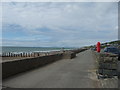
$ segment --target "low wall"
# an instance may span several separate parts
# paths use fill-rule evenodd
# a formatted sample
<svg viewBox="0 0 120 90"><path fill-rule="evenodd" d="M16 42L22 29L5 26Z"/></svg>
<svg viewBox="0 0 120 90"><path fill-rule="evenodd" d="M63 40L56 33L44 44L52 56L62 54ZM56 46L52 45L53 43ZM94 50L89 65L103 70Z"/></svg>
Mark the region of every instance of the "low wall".
<svg viewBox="0 0 120 90"><path fill-rule="evenodd" d="M65 53L51 55L39 57L30 58L26 59L11 61L6 62L2 62L2 77L3 79L16 74L22 72L32 69L45 65L51 63L55 61L57 61L61 59L71 59L75 57L76 57L76 53L74 52L68 51L70 52L63 52ZM85 51L87 49L81 50L80 48L79 52Z"/></svg>
<svg viewBox="0 0 120 90"><path fill-rule="evenodd" d="M46 64L51 63L58 60L62 59L62 54L58 54L54 55L46 56L34 58L26 59L19 60L7 62L2 63L2 78L5 78L13 75L18 73L32 69L37 67L42 66Z"/></svg>
<svg viewBox="0 0 120 90"><path fill-rule="evenodd" d="M117 72L118 66L118 55L114 54L112 54L100 53L94 52L94 54L96 58L96 63L97 71L98 73L96 74L106 76L108 77L115 76L119 75L118 74L118 70Z"/></svg>

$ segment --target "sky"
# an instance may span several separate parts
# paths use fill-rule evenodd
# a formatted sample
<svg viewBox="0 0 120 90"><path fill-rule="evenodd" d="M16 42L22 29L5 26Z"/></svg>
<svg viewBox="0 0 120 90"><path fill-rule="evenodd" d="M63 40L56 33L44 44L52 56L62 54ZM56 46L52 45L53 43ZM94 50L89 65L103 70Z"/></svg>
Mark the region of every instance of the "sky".
<svg viewBox="0 0 120 90"><path fill-rule="evenodd" d="M98 41L102 42L106 42L113 41L118 39L118 10L117 2L66 2L6 2L2 3L2 41L3 39L2 45L5 46L17 46L48 47L80 47L88 45L93 45L97 43Z"/></svg>

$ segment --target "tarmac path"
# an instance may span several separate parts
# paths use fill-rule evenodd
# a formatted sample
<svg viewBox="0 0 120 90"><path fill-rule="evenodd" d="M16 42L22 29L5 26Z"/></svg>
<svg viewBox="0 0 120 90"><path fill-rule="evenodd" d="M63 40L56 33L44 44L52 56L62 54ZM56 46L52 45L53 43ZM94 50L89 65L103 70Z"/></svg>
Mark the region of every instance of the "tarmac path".
<svg viewBox="0 0 120 90"><path fill-rule="evenodd" d="M22 73L16 75L11 77L4 80L3 81L3 87L20 88L95 88L99 87L99 83L95 73L95 60L93 56L92 51L88 50L85 51L80 53L78 53L76 58L72 59L65 59L57 61L51 64L45 65L47 66L42 67L32 70Z"/></svg>

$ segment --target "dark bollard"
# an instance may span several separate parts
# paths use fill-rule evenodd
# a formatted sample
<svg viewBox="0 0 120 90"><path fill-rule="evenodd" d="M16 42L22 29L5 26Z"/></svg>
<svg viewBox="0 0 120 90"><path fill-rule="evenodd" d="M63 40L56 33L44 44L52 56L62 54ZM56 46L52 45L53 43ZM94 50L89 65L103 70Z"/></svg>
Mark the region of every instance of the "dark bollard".
<svg viewBox="0 0 120 90"><path fill-rule="evenodd" d="M27 57L27 53L25 53L25 57Z"/></svg>
<svg viewBox="0 0 120 90"><path fill-rule="evenodd" d="M5 53L2 53L2 58L4 54Z"/></svg>
<svg viewBox="0 0 120 90"><path fill-rule="evenodd" d="M15 54L13 54L13 57L15 57Z"/></svg>
<svg viewBox="0 0 120 90"><path fill-rule="evenodd" d="M11 53L9 53L9 57L11 57Z"/></svg>
<svg viewBox="0 0 120 90"><path fill-rule="evenodd" d="M26 53L24 53L24 57L26 57Z"/></svg>
<svg viewBox="0 0 120 90"><path fill-rule="evenodd" d="M18 54L18 57L20 57L20 54Z"/></svg>
<svg viewBox="0 0 120 90"><path fill-rule="evenodd" d="M19 53L18 52L17 57L19 57Z"/></svg>
<svg viewBox="0 0 120 90"><path fill-rule="evenodd" d="M14 57L14 54L12 52L12 57Z"/></svg>
<svg viewBox="0 0 120 90"><path fill-rule="evenodd" d="M39 57L39 53L37 53L37 57Z"/></svg>
<svg viewBox="0 0 120 90"><path fill-rule="evenodd" d="M9 55L8 56L10 57L10 52L8 53Z"/></svg>
<svg viewBox="0 0 120 90"><path fill-rule="evenodd" d="M29 58L31 56L30 52L29 54Z"/></svg>
<svg viewBox="0 0 120 90"><path fill-rule="evenodd" d="M26 53L26 57L28 57L28 53Z"/></svg>
<svg viewBox="0 0 120 90"><path fill-rule="evenodd" d="M11 57L11 53L10 52L9 57Z"/></svg>
<svg viewBox="0 0 120 90"><path fill-rule="evenodd" d="M12 53L10 53L10 57L12 57Z"/></svg>
<svg viewBox="0 0 120 90"><path fill-rule="evenodd" d="M9 51L7 56L9 57Z"/></svg>
<svg viewBox="0 0 120 90"><path fill-rule="evenodd" d="M5 54L5 53L3 53L2 55L4 58Z"/></svg>
<svg viewBox="0 0 120 90"><path fill-rule="evenodd" d="M25 57L25 53L23 53L23 57Z"/></svg>
<svg viewBox="0 0 120 90"><path fill-rule="evenodd" d="M31 57L31 53L29 53L29 57Z"/></svg>
<svg viewBox="0 0 120 90"><path fill-rule="evenodd" d="M38 58L39 56L39 51L38 53Z"/></svg>
<svg viewBox="0 0 120 90"><path fill-rule="evenodd" d="M23 57L25 57L25 53L23 51Z"/></svg>
<svg viewBox="0 0 120 90"><path fill-rule="evenodd" d="M18 57L18 54L16 54L16 57Z"/></svg>
<svg viewBox="0 0 120 90"><path fill-rule="evenodd" d="M15 54L13 52L13 57L15 57Z"/></svg>
<svg viewBox="0 0 120 90"><path fill-rule="evenodd" d="M32 57L32 53L30 53L30 57Z"/></svg>
<svg viewBox="0 0 120 90"><path fill-rule="evenodd" d="M23 53L21 53L21 57L23 57Z"/></svg>

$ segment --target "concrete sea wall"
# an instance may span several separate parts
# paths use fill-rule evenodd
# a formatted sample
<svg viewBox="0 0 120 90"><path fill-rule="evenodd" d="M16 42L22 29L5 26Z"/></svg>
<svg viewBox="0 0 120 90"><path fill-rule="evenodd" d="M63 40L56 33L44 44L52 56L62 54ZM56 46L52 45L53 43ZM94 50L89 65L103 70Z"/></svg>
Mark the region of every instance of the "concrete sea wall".
<svg viewBox="0 0 120 90"><path fill-rule="evenodd" d="M19 73L30 70L31 69L33 69L38 67L43 66L50 63L57 61L61 59L71 59L77 56L75 55L80 52L87 50L85 49L78 49L80 50L66 51L65 52L52 55L50 55L39 57L27 58L19 60L8 61L6 62L2 62L2 77L3 79L8 77L11 76L12 76Z"/></svg>
<svg viewBox="0 0 120 90"><path fill-rule="evenodd" d="M14 61L6 62L2 63L2 78L5 78L13 75L21 72L26 71L31 69L36 68L40 66L47 65L45 64L51 63L58 60L62 59L62 54L56 54L54 55L46 56L33 58L27 59L18 60Z"/></svg>

